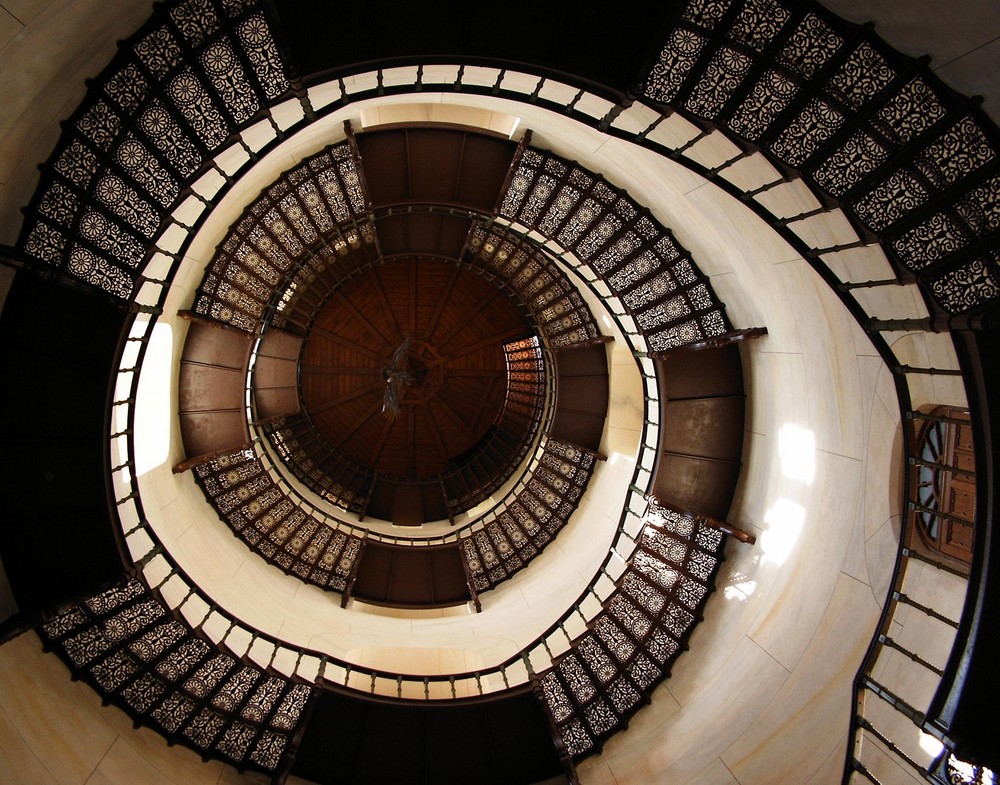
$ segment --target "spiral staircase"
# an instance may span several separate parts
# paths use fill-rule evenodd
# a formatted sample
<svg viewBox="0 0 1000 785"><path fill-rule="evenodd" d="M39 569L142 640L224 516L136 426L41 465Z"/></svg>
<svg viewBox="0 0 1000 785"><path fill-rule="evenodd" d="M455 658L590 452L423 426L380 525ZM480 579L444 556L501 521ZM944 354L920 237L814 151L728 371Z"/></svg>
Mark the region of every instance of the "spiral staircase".
<svg viewBox="0 0 1000 785"><path fill-rule="evenodd" d="M515 32L512 22L435 9L406 29L349 9L222 0L188 0L160 5L89 87L42 171L17 242L2 252L17 272L1 314L6 387L5 474L15 527L5 525L0 546L19 613L5 623L5 638L33 628L78 679L169 742L281 782L534 782L587 780L602 749L664 695L657 687L692 656L724 556L753 539L727 521L744 479L745 381L757 373L745 340L767 333L731 321L711 279L658 217L611 176L557 152L558 136L524 134L519 145L476 130L414 124L359 132L334 122L354 103L387 106L435 93L551 113L679 165L743 204L807 261L856 320L888 369L904 427L900 454L915 455L916 423L933 416L911 402L923 376L961 375L974 428L976 499L972 561L960 574L969 587L958 619L905 594L907 570L956 571L911 549L905 527L877 629L854 681L843 782L955 780L955 757L996 768L993 551L997 301L1000 296L998 132L974 102L951 91L926 66L812 3L703 0L635 12L648 22L635 34L559 14L564 43L553 47L544 18ZM134 461L140 371L172 290L192 289L180 383L181 472L191 472L223 525L273 568L339 597L404 609L486 604L520 578L540 573L602 473L615 390L610 338L626 345L645 396L637 463L604 558L575 602L508 658L473 670L421 674L389 670L286 640L245 621L201 588L157 527ZM507 386L491 425L460 444L442 426L431 436L447 465L365 463L340 421L332 429L308 414L324 401L274 390L303 390L308 368L295 363L331 303L378 335L392 331L340 290L363 278L386 293L392 264L431 271L431 257L486 280L525 313L537 342L487 371ZM342 371L365 380L333 397L347 421L369 421L389 454L429 452L377 418L382 392L357 366ZM892 639L894 615L904 606L950 625L955 641L940 668ZM920 367L895 353L890 338L901 330L950 335L958 368ZM914 707L885 675L887 651L931 672L933 699ZM320 126L344 139L289 169L275 164L284 146ZM923 313L885 319L877 297L900 286L920 292ZM229 227L197 283L189 257L201 234L225 219ZM878 247L888 263L882 279L851 273L841 255ZM940 743L926 762L892 733L902 719ZM812 221L836 215L854 239L823 241ZM386 312L418 329L423 310L392 295ZM413 527L437 523L429 537L401 535L364 516ZM334 47L319 32L352 24L362 32ZM774 198L788 187L810 197L797 213ZM225 200L249 180L261 195L235 208ZM744 164L764 161L771 176L747 180ZM523 325L489 337L523 342ZM268 354L267 341L288 341L293 348ZM430 315L451 338L462 328Z"/></svg>

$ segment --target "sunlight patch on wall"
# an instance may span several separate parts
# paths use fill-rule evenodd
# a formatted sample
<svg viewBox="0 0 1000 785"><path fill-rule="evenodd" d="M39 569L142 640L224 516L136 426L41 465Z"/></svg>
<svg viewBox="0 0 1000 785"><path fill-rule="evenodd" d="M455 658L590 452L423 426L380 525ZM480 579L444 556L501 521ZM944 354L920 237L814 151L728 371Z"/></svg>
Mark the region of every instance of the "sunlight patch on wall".
<svg viewBox="0 0 1000 785"><path fill-rule="evenodd" d="M805 520L805 508L787 498L780 498L769 509L763 518L770 526L760 537L759 544L763 554L763 561L781 565L786 561L800 535Z"/></svg>
<svg viewBox="0 0 1000 785"><path fill-rule="evenodd" d="M943 750L943 745L940 740L930 735L918 730L919 738L919 744L922 750L928 754L932 759L937 757Z"/></svg>
<svg viewBox="0 0 1000 785"><path fill-rule="evenodd" d="M755 591L757 586L757 582L753 580L740 580L737 577L734 582L724 587L723 592L724 597L728 600L735 600L741 602L746 602Z"/></svg>
<svg viewBox="0 0 1000 785"><path fill-rule="evenodd" d="M791 479L801 480L808 485L812 483L815 475L816 462L815 455L815 438L812 431L793 424L785 424L780 429L778 439L781 468L783 475Z"/></svg>
<svg viewBox="0 0 1000 785"><path fill-rule="evenodd" d="M152 330L139 380L135 406L134 443L136 476L140 476L164 463L168 457L171 431L170 396L173 359L173 337L170 325L159 321Z"/></svg>

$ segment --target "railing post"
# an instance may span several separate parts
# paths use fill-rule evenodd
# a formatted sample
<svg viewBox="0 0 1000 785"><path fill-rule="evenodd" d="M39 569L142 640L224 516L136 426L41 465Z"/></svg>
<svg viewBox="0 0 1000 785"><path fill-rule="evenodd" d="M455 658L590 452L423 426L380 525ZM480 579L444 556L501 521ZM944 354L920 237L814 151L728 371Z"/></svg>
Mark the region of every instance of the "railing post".
<svg viewBox="0 0 1000 785"><path fill-rule="evenodd" d="M895 649L914 662L935 673L936 675L941 676L943 671L915 653L897 643L894 639L889 636L880 634L877 638L881 643L889 648Z"/></svg>
<svg viewBox="0 0 1000 785"><path fill-rule="evenodd" d="M914 331L938 333L957 331L983 331L991 329L991 322L983 315L976 315L960 314L958 315L940 315L932 317L896 319L885 319L869 318L865 324L866 330L870 332Z"/></svg>
<svg viewBox="0 0 1000 785"><path fill-rule="evenodd" d="M917 420L923 420L931 422L946 423L962 426L969 426L971 423L970 419L951 416L944 414L936 414L932 412L909 411L904 414L906 420L910 421Z"/></svg>
<svg viewBox="0 0 1000 785"><path fill-rule="evenodd" d="M820 248L816 248L810 249L809 254L815 258L824 255L834 253L838 253L845 250L867 247L873 244L865 240L859 240L854 242L841 244Z"/></svg>
<svg viewBox="0 0 1000 785"><path fill-rule="evenodd" d="M930 608L911 599L908 595L895 591L892 594L892 599L897 602L911 606L924 614L941 622L955 629L958 629L958 622L951 619Z"/></svg>
<svg viewBox="0 0 1000 785"><path fill-rule="evenodd" d="M930 367L918 367L902 364L891 367L894 374L900 375L911 374L933 375L962 376L961 370L941 369Z"/></svg>
<svg viewBox="0 0 1000 785"><path fill-rule="evenodd" d="M708 170L708 175L713 176L719 175L723 171L753 154L750 150L743 150L735 156Z"/></svg>
<svg viewBox="0 0 1000 785"><path fill-rule="evenodd" d="M829 207L825 205L821 206L812 210L802 212L796 215L784 218L780 218L775 221L775 224L780 227L787 227L789 224L801 221L830 211Z"/></svg>
<svg viewBox="0 0 1000 785"><path fill-rule="evenodd" d="M923 460L912 456L907 458L907 465L914 467L923 467L946 472L959 476L970 478L974 478L976 476L974 471L966 470L952 464L939 463Z"/></svg>
<svg viewBox="0 0 1000 785"><path fill-rule="evenodd" d="M910 719L917 728L922 727L925 717L924 713L919 711L896 695L891 691L869 676L865 676L862 683L862 686L875 694L895 709L896 711Z"/></svg>
<svg viewBox="0 0 1000 785"><path fill-rule="evenodd" d="M755 189L745 192L742 197L744 201L750 201L755 197L772 189L778 186L789 183L789 179L782 177L782 178L760 186Z"/></svg>
<svg viewBox="0 0 1000 785"><path fill-rule="evenodd" d="M889 286L904 286L911 282L897 278L885 279L871 280L856 282L843 282L838 284L837 288L842 291L850 291L855 289L884 287Z"/></svg>
<svg viewBox="0 0 1000 785"><path fill-rule="evenodd" d="M467 587L469 591L471 600L477 613L482 612L482 607L470 568L468 563L466 551L463 546L464 540L460 538L458 550Z"/></svg>

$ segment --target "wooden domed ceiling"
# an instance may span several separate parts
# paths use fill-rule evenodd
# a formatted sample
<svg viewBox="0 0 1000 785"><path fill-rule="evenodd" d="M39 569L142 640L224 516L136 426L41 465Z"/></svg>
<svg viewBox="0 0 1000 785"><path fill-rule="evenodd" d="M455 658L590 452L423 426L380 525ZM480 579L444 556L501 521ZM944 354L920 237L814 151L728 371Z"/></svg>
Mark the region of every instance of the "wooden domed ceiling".
<svg viewBox="0 0 1000 785"><path fill-rule="evenodd" d="M307 158L270 184L231 226L199 286L190 318L203 323L192 335L224 325L236 329L232 357L224 364L185 351L182 387L197 386L180 415L189 459L180 468L251 442L244 414L242 382L233 385L257 335L251 380L253 427L269 440L274 454L295 478L328 501L355 513L406 525L449 519L482 503L503 487L529 454L548 412L563 437L568 413L553 413L557 372L546 360L567 347L600 346L604 340L585 300L548 251L497 216L526 153L530 132L518 147L506 139L460 128L423 126L381 129L355 137L347 125L347 139ZM606 391L582 407L595 409L591 430L568 429L595 450L604 421ZM606 359L601 348L598 383L606 386ZM224 407L210 391L228 391ZM567 165L553 160L549 168L562 171Z"/></svg>
<svg viewBox="0 0 1000 785"><path fill-rule="evenodd" d="M526 459L547 416L554 416L552 435L596 450L605 421L607 370L600 331L586 301L548 250L500 217L513 188L526 188L537 154L529 151L530 131L518 146L504 138L451 126L392 127L355 136L348 124L347 139L307 158L270 184L230 228L199 286L190 318L235 327L248 343L259 335L251 382L254 427L269 440L274 453L295 478L326 500L352 512L407 526L454 518L497 493ZM178 468L250 442L240 402L225 408L234 427L222 438L220 409L209 396L181 412L182 432L194 458ZM581 208L590 218L563 216L582 231L603 199L636 219L640 212L598 179L552 158L532 192L530 205L566 212L567 199L552 177L566 175L593 191ZM554 354L568 348L596 347L590 383L557 372ZM571 411L556 412L557 388L581 393ZM205 382L205 362L187 355L182 362L192 378ZM235 356L227 367L210 370L225 386L243 361ZM244 398L241 385L226 401ZM603 224L590 232L594 237L607 231ZM646 235L654 225L643 216Z"/></svg>
<svg viewBox="0 0 1000 785"><path fill-rule="evenodd" d="M410 257L373 268L334 292L315 320L304 345L301 367L301 389L304 408L327 443L351 460L377 474L414 482L444 473L450 462L475 446L497 420L508 390L504 344L532 334L532 329L513 302L501 290L471 272L443 261ZM405 379L400 388L398 416L384 405L395 353L404 347Z"/></svg>
<svg viewBox="0 0 1000 785"><path fill-rule="evenodd" d="M474 228L493 213L517 147L507 139L461 129L424 126L386 129L362 134L330 152L305 174L286 174L293 188L322 167L314 193L329 201L332 213L348 209L358 229L345 231L343 216L337 216L337 236L326 233L316 220L316 238L304 237L264 318L301 339L296 384L301 410L269 427L272 441L295 476L327 498L360 513L407 526L445 518L476 505L504 483L523 458L539 427L545 380L540 350L524 369L510 358L516 341L536 338L536 326L515 284L477 260L469 244ZM526 412L507 411L513 377L522 369L532 374ZM270 226L291 225L315 208L305 200L298 211L285 192L272 186L270 194L287 218Z"/></svg>

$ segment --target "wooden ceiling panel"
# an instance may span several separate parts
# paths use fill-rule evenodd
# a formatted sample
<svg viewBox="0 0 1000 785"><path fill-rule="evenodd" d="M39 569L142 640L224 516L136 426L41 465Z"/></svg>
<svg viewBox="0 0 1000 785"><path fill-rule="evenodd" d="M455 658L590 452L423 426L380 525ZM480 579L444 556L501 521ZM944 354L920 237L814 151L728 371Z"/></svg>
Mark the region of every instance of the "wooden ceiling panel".
<svg viewBox="0 0 1000 785"><path fill-rule="evenodd" d="M362 166L370 195L375 206L398 203L409 199L408 167L405 131L401 130L376 132L357 135L357 141L362 161Z"/></svg>
<svg viewBox="0 0 1000 785"><path fill-rule="evenodd" d="M416 330L425 336L429 335L440 311L442 302L451 288L453 279L458 273L459 267L434 263L427 264L417 261L412 271L416 276L416 311L413 316Z"/></svg>
<svg viewBox="0 0 1000 785"><path fill-rule="evenodd" d="M443 215L441 223L438 244L438 252L443 256L455 259L461 258L469 232L471 224L467 218L460 216Z"/></svg>
<svg viewBox="0 0 1000 785"><path fill-rule="evenodd" d="M380 247L384 257L391 257L409 254L411 249L408 241L406 215L398 214L381 218L377 225L377 229Z"/></svg>
<svg viewBox="0 0 1000 785"><path fill-rule="evenodd" d="M406 202L419 203L456 204L489 212L493 210L510 167L517 146L509 140L459 128L427 126L376 130L358 134L357 141L362 158L362 165L373 203L376 208Z"/></svg>
<svg viewBox="0 0 1000 785"><path fill-rule="evenodd" d="M458 191L456 200L460 203L474 206L486 212L492 212L497 200L511 165L516 145L508 140L470 134L466 140Z"/></svg>
<svg viewBox="0 0 1000 785"><path fill-rule="evenodd" d="M390 310L384 307L380 294L373 290L357 292L354 297L348 299L339 291L332 296L332 300L338 305L339 309L330 309L323 312L327 317L337 322L349 320L359 333L356 339L357 342L367 346L379 340L395 340L398 330Z"/></svg>
<svg viewBox="0 0 1000 785"><path fill-rule="evenodd" d="M432 213L414 213L406 216L406 233L408 241L407 252L411 253L433 255L439 254L441 231L443 216ZM453 258L457 258L458 254L440 254Z"/></svg>
<svg viewBox="0 0 1000 785"><path fill-rule="evenodd" d="M373 363L367 358L361 358L350 366L343 360L339 361L346 363L341 367L350 368L349 372L341 373L324 373L328 368L321 365L311 366L319 370L309 370L310 386L310 396L314 396L317 404L327 402L363 388L369 388L378 382L379 378Z"/></svg>
<svg viewBox="0 0 1000 785"><path fill-rule="evenodd" d="M472 304L470 311L478 314L477 325L471 324L468 320L458 319L455 323L451 332L441 340L441 346L463 366L474 361L470 357L492 346L499 346L523 336L531 331L513 321L514 315L519 315L517 309L512 307L498 312L487 308L481 308L481 301Z"/></svg>
<svg viewBox="0 0 1000 785"><path fill-rule="evenodd" d="M465 133L432 128L415 128L407 131L407 143L411 197L415 201L439 203L452 203L456 201L466 137Z"/></svg>
<svg viewBox="0 0 1000 785"><path fill-rule="evenodd" d="M518 307L489 283L449 261L462 259L471 228L468 216L423 211L423 205L457 205L491 213L506 178L516 146L508 140L460 128L427 126L384 129L359 134L357 140L368 194L378 215L375 226L377 242L358 251L371 268L357 275L358 266L347 263L355 254L331 256L329 271L322 271L288 306L289 319L307 333L299 369L301 398L320 434L307 440L316 457L331 467L341 458L362 465L369 474L362 492L373 515L408 521L440 519L447 511L438 478L482 440L501 410L506 393L506 369L502 343L534 334ZM396 515L403 501L370 479L372 474L435 483L429 498L425 487L421 513ZM406 383L401 385L398 416L392 421L382 412L387 376L393 373L394 355L408 337L411 341L405 352ZM413 204L412 213L398 209Z"/></svg>
<svg viewBox="0 0 1000 785"><path fill-rule="evenodd" d="M306 340L301 368L301 387L305 406L323 437L315 449L333 445L339 453L379 474L416 480L436 476L445 470L449 460L464 453L479 442L500 411L506 393L506 365L502 345L504 336L531 332L517 307L486 281L447 262L409 257L386 263L347 283L325 306ZM393 356L407 335L411 339L405 358L408 381L401 386L400 412L393 422L382 412L385 372L393 368Z"/></svg>
<svg viewBox="0 0 1000 785"><path fill-rule="evenodd" d="M297 360L301 351L302 341L301 337L276 328L270 328L263 336L258 351L258 356L265 356Z"/></svg>
<svg viewBox="0 0 1000 785"><path fill-rule="evenodd" d="M190 322L184 346L184 361L214 366L241 369L246 365L249 353L251 340L247 333L216 323L211 323L196 318Z"/></svg>
<svg viewBox="0 0 1000 785"><path fill-rule="evenodd" d="M491 384L492 379L487 380L485 385L482 378L457 378L439 397L441 402L447 405L457 414L469 423L479 417L480 409L492 402L492 408L496 411L498 402L502 402L504 387Z"/></svg>

